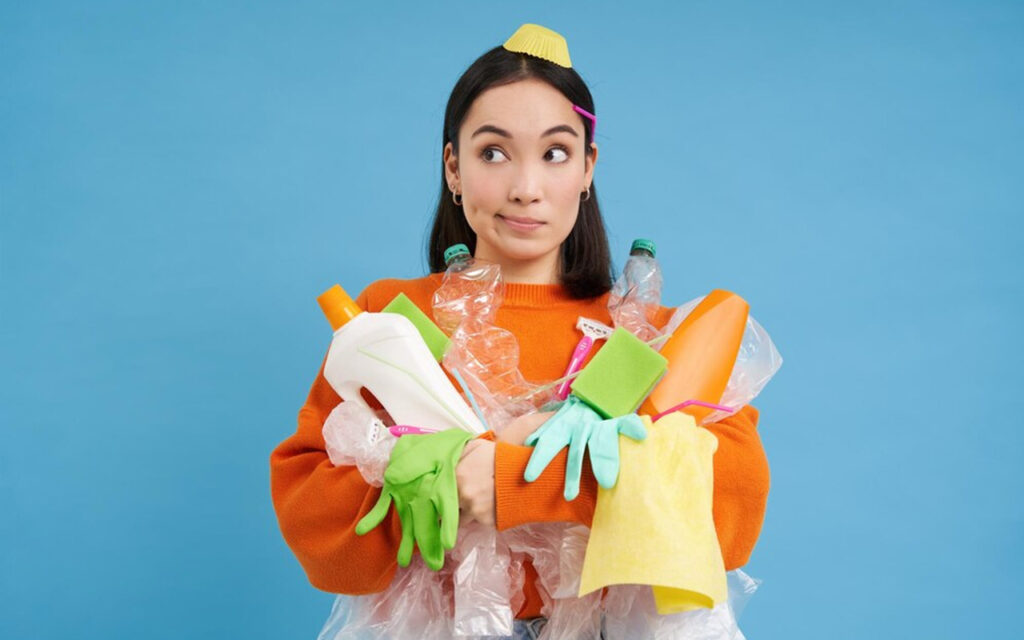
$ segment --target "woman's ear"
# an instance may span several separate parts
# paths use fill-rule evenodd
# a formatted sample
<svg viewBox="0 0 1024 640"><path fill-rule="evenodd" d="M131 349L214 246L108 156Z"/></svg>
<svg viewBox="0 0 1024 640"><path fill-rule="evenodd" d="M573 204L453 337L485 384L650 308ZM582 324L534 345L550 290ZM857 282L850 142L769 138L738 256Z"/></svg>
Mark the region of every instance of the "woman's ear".
<svg viewBox="0 0 1024 640"><path fill-rule="evenodd" d="M585 178L584 187L587 188L592 184L595 164L598 156L598 149L596 143L591 143L591 152L585 155Z"/></svg>
<svg viewBox="0 0 1024 640"><path fill-rule="evenodd" d="M458 167L458 159L454 151L452 143L448 141L443 151L443 164L445 172L446 181L450 187L454 186L453 192L457 190L459 178Z"/></svg>

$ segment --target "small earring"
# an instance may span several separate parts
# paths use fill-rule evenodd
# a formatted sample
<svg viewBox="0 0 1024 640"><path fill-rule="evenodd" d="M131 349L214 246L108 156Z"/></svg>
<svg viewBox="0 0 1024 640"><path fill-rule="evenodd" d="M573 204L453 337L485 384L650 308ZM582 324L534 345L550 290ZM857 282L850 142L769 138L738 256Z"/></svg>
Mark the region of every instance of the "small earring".
<svg viewBox="0 0 1024 640"><path fill-rule="evenodd" d="M453 201L456 206L462 206L461 194L456 194L453 189L449 189L452 190L452 197ZM459 197L459 199L455 198Z"/></svg>
<svg viewBox="0 0 1024 640"><path fill-rule="evenodd" d="M591 188L587 187L585 192L585 197L581 198L581 201L585 201L589 200L590 196L590 189Z"/></svg>

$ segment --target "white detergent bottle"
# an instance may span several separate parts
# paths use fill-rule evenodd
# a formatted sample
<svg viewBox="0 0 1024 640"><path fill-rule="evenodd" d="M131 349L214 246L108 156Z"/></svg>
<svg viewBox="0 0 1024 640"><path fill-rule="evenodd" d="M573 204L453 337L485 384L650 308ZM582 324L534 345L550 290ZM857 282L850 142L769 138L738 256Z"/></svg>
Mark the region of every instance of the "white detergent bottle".
<svg viewBox="0 0 1024 640"><path fill-rule="evenodd" d="M338 284L318 297L319 304L335 332L325 361L324 376L335 391L344 401L356 403L370 409L360 392L364 386L377 398L396 424L439 430L458 428L474 433L484 432L480 421L453 386L412 322L402 315L391 313L372 313L363 311Z"/></svg>

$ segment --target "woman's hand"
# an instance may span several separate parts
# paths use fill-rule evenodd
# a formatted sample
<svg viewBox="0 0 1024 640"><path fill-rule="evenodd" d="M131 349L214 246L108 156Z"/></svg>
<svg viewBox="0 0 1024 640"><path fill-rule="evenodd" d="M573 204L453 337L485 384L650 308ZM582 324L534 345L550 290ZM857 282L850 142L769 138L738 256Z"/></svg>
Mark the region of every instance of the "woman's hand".
<svg viewBox="0 0 1024 640"><path fill-rule="evenodd" d="M518 417L511 422L496 436L499 441L522 446L527 436L535 431L555 413L553 412L538 412Z"/></svg>
<svg viewBox="0 0 1024 640"><path fill-rule="evenodd" d="M496 444L492 441L478 438L467 443L456 468L456 476L461 514L460 521L476 520L485 525L494 527L496 522L494 473Z"/></svg>

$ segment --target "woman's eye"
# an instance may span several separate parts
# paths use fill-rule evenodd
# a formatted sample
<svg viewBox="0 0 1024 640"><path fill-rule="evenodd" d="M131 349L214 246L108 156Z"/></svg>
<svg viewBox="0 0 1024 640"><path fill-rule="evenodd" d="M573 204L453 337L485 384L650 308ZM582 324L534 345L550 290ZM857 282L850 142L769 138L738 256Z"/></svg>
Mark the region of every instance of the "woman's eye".
<svg viewBox="0 0 1024 640"><path fill-rule="evenodd" d="M550 154L554 154L553 157L557 163L565 162L568 158L568 153L564 148L560 147L555 147L550 149L548 153Z"/></svg>
<svg viewBox="0 0 1024 640"><path fill-rule="evenodd" d="M499 149L494 147L488 147L481 153L481 157L487 162L495 162L494 158L494 154L498 154L502 157L505 157L504 153Z"/></svg>
<svg viewBox="0 0 1024 640"><path fill-rule="evenodd" d="M494 163L509 159L498 147L488 147L481 152L481 156L486 163ZM553 147L544 155L556 163L562 163L568 160L569 156L567 150L562 147Z"/></svg>

